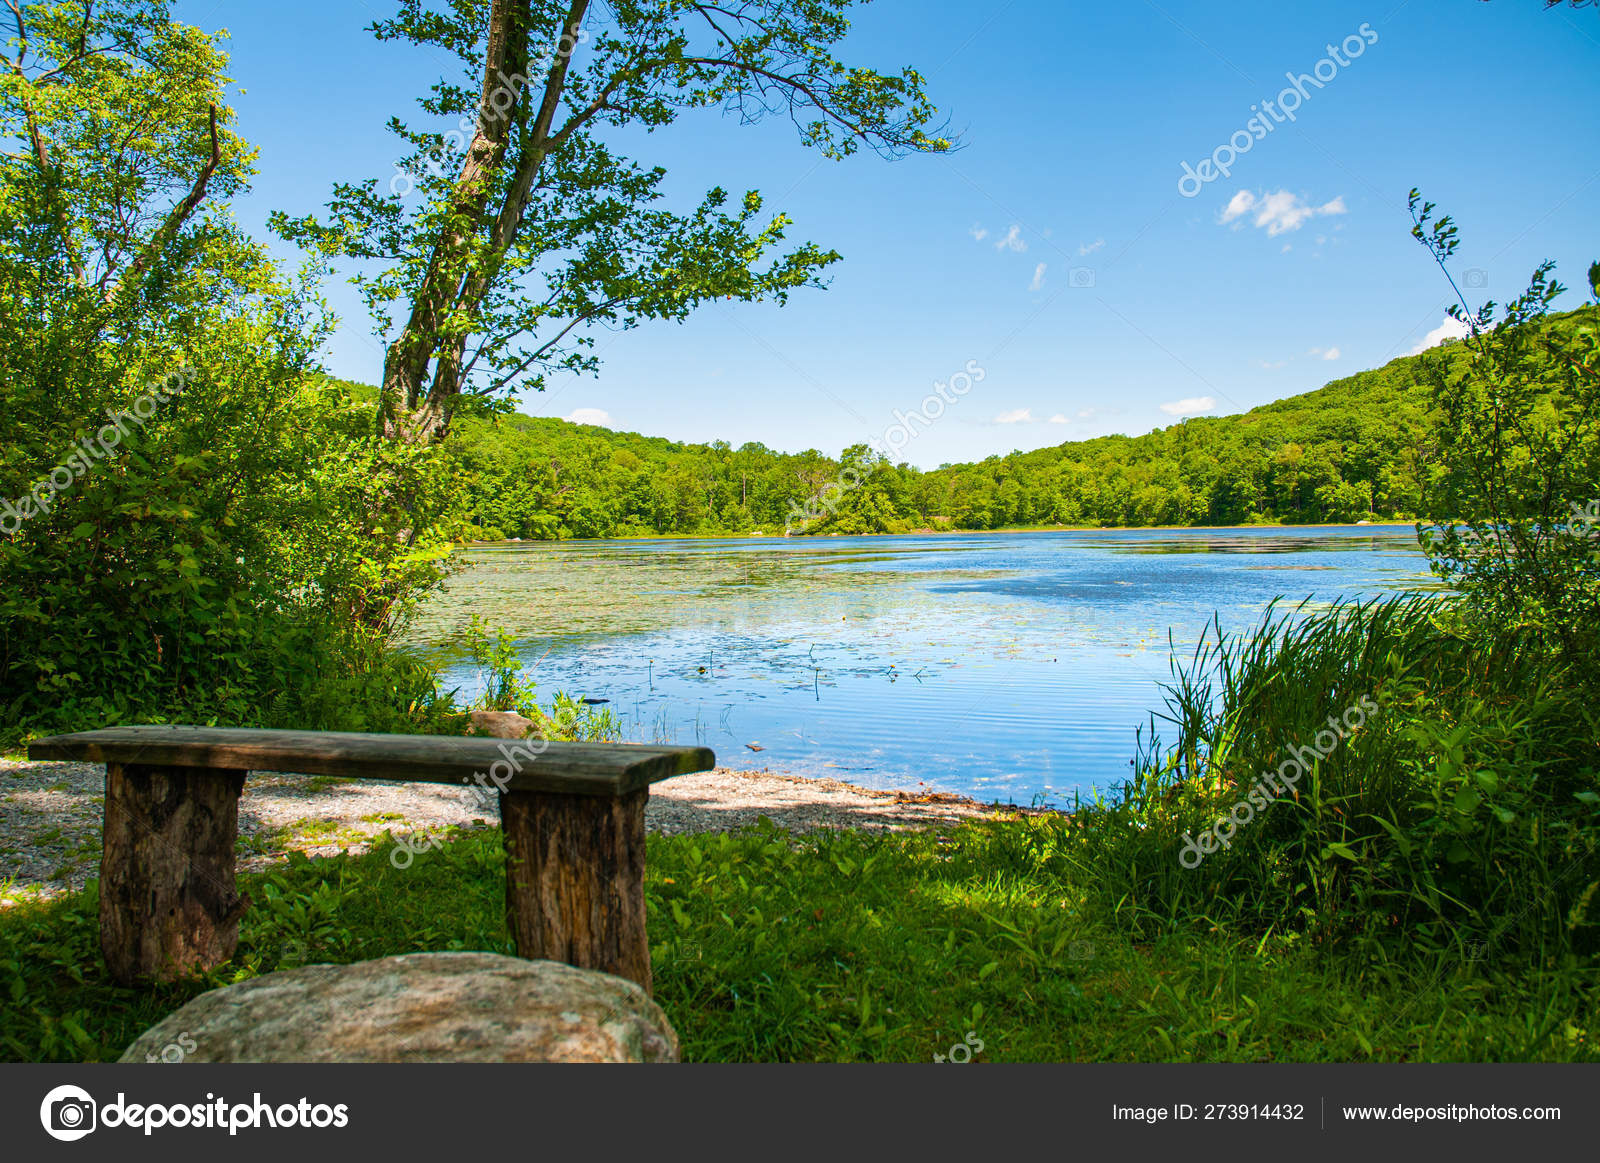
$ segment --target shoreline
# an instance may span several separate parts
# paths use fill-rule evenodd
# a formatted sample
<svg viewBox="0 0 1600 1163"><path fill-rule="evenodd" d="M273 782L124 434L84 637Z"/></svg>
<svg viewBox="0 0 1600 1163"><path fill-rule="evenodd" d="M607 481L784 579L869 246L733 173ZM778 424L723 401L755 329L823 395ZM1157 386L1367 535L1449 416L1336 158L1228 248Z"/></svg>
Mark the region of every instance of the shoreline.
<svg viewBox="0 0 1600 1163"><path fill-rule="evenodd" d="M498 804L484 805L472 790L452 785L357 780L273 773L251 773L239 804L238 871L256 873L283 861L294 851L311 858L365 853L386 831L397 838L423 837L447 829L471 831L498 827ZM983 803L958 794L909 789L883 790L769 769L751 771L722 767L653 784L646 812L646 831L662 835L723 832L755 824L762 817L795 834L824 829L857 829L872 832L955 825L967 820L1012 818L1041 810ZM0 910L25 901L48 900L79 889L98 872L103 820L104 765L91 763L47 762L0 756Z"/></svg>
<svg viewBox="0 0 1600 1163"><path fill-rule="evenodd" d="M1062 525L1007 527L992 529L916 529L898 533L808 534L785 535L780 532L732 532L717 534L639 534L601 538L470 540L457 543L457 549L517 545L580 544L625 541L681 541L692 542L758 540L821 541L833 538L872 538L946 536L975 536L1007 534L1074 532L1100 533L1150 531L1180 531L1211 532L1265 530L1277 531L1368 528L1375 529L1415 529L1415 520L1375 520L1363 525L1356 523L1272 523L1233 525L1162 525L1116 526Z"/></svg>

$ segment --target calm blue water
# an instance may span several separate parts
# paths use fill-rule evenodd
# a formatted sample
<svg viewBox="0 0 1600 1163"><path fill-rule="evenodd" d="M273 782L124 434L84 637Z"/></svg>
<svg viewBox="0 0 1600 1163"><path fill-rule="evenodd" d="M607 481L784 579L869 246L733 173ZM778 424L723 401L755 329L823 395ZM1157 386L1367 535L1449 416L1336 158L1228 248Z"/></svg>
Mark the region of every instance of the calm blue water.
<svg viewBox="0 0 1600 1163"><path fill-rule="evenodd" d="M1127 776L1137 728L1161 705L1159 685L1168 675L1168 633L1185 655L1215 612L1228 630L1248 629L1275 597L1323 603L1390 592L1427 581L1411 528L1379 526L1305 530L1168 530L853 538L531 543L476 548L466 553L468 565L419 628L424 639L440 642L475 614L512 633L545 701L557 691L609 701L630 740L708 744L725 765L823 775L876 787L929 787L1000 801L1070 802L1074 792L1113 785ZM447 678L469 696L478 682L470 664L452 663Z"/></svg>

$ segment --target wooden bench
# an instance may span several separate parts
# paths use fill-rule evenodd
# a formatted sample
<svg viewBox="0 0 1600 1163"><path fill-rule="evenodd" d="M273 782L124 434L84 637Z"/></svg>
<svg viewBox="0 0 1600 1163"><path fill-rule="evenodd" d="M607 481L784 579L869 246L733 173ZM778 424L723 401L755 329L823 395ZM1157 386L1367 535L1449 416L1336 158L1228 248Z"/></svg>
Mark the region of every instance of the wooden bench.
<svg viewBox="0 0 1600 1163"><path fill-rule="evenodd" d="M709 748L505 740L485 738L204 728L185 726L129 726L41 738L28 747L31 760L97 761L107 765L100 889L101 948L111 975L119 983L169 981L226 963L236 951L239 918L251 902L236 892L235 855L239 798L249 771L270 771L391 781L468 784L498 796L507 857L507 921L520 955L610 972L651 988L643 881L645 846L644 811L650 783L715 766Z"/></svg>

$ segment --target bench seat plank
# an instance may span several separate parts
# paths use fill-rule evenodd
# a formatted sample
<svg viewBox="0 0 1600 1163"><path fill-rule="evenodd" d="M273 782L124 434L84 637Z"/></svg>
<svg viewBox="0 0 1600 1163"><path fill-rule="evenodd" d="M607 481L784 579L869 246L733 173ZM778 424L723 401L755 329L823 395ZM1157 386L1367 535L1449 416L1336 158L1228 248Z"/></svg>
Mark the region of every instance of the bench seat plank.
<svg viewBox="0 0 1600 1163"><path fill-rule="evenodd" d="M105 728L37 739L28 746L29 759L282 772L391 781L479 785L505 791L619 797L674 776L712 769L715 756L708 748L502 740L489 738L142 725Z"/></svg>

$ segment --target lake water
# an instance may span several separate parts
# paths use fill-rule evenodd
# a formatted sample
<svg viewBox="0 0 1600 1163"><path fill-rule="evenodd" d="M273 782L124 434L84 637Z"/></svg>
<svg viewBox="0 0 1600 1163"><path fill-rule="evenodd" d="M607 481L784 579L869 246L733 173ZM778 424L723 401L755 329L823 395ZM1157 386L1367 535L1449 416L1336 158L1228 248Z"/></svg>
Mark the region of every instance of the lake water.
<svg viewBox="0 0 1600 1163"><path fill-rule="evenodd" d="M1248 629L1276 597L1321 603L1392 592L1426 582L1426 566L1409 525L1308 529L1154 530L807 539L767 538L529 543L476 547L464 553L468 566L417 627L420 639L440 643L476 614L512 633L546 703L556 691L608 701L630 740L711 745L724 765L827 776L873 787L927 787L1008 802L1070 803L1074 793L1120 784L1135 752L1135 732L1161 704L1160 683L1169 676L1168 633L1185 656L1215 612L1226 630ZM457 658L446 666L448 684L475 695L475 669Z"/></svg>

